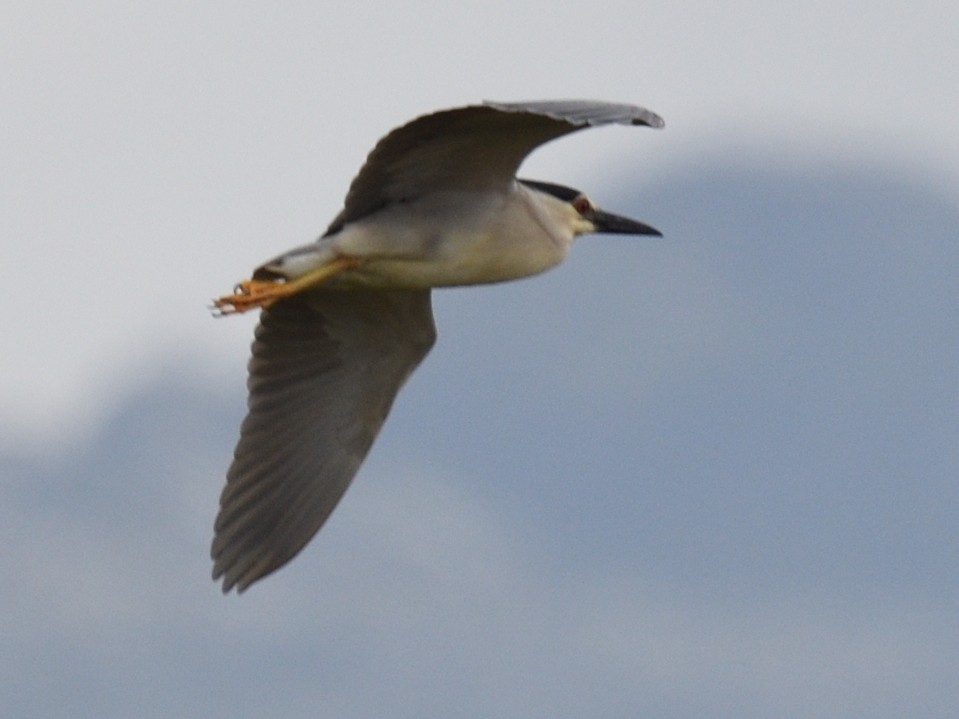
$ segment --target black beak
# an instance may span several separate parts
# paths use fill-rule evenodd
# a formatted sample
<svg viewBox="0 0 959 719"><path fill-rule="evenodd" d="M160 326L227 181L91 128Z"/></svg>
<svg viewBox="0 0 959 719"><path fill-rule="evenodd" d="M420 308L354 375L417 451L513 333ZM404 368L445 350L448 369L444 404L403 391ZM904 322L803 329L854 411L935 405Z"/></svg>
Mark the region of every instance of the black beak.
<svg viewBox="0 0 959 719"><path fill-rule="evenodd" d="M649 235L662 237L662 233L653 227L629 218L608 213L597 209L592 211L588 218L595 227L594 232L598 234L616 234Z"/></svg>

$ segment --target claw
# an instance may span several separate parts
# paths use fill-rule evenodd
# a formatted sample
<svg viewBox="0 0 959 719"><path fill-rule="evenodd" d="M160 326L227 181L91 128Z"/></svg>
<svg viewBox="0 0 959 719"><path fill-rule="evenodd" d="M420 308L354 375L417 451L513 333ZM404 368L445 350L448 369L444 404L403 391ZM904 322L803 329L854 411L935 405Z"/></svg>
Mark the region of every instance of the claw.
<svg viewBox="0 0 959 719"><path fill-rule="evenodd" d="M266 280L248 279L237 284L234 288L233 294L222 296L213 300L212 310L216 317L242 313L257 307L264 308L269 307L273 302L322 283L330 277L361 265L360 261L354 258L340 257L305 274L292 279L283 278Z"/></svg>
<svg viewBox="0 0 959 719"><path fill-rule="evenodd" d="M296 288L290 287L288 283L281 281L267 281L248 279L239 283L234 287L233 294L221 296L213 301L213 311L216 316L221 316L242 313L257 307L263 308L267 307L278 299L294 293Z"/></svg>

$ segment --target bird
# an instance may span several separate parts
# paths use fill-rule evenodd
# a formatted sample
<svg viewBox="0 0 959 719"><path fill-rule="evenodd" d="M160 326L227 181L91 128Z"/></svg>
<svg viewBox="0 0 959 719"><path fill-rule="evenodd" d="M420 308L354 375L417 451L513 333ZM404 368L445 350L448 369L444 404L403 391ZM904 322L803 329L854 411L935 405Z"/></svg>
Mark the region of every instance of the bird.
<svg viewBox="0 0 959 719"><path fill-rule="evenodd" d="M579 130L606 125L664 127L662 117L640 106L581 100L529 102L486 102L425 114L391 131L375 145L348 190L343 208L318 240L296 247L260 265L230 293L214 299L212 310L218 317L260 308L248 365L248 408L220 498L211 551L214 581L222 581L222 592L241 591L288 563L319 531L356 475L403 384L428 353L437 337L430 303L432 288L502 282L535 275L563 262L576 236L592 233L663 236L648 224L600 210L583 192L562 185L515 177L523 160L541 144Z"/></svg>

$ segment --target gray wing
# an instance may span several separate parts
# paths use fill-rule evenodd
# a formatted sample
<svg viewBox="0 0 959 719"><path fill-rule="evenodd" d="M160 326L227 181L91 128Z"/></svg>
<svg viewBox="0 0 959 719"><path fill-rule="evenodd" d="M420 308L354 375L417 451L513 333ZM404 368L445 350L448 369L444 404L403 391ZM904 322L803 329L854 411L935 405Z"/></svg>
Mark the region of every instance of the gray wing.
<svg viewBox="0 0 959 719"><path fill-rule="evenodd" d="M367 453L404 381L429 351L435 338L429 290L417 291L312 291L281 301L262 312L249 363L249 407L221 497L211 554L214 561L213 579L222 577L224 593L236 585L239 591L288 562L312 538L336 506Z"/></svg>
<svg viewBox="0 0 959 719"><path fill-rule="evenodd" d="M663 126L663 120L656 114L638 106L588 101L554 101L550 102L491 103L436 112L420 117L392 131L375 146L349 189L343 209L326 232L333 235L347 223L366 216L388 204L412 199L421 194L438 189L476 190L503 187L512 181L523 159L538 146L548 141L583 128L608 124Z"/></svg>

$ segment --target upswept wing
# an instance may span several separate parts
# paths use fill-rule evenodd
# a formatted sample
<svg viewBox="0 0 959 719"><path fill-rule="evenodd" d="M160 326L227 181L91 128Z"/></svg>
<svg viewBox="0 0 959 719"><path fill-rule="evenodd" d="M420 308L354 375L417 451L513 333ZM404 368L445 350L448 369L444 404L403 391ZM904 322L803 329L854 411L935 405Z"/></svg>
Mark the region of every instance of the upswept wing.
<svg viewBox="0 0 959 719"><path fill-rule="evenodd" d="M377 143L350 187L343 209L327 230L326 235L337 233L346 223L362 218L389 204L411 200L422 194L442 189L478 190L505 187L511 182L524 158L543 143L584 128L612 124L662 127L664 123L658 115L639 106L587 101L553 101L547 102L499 103L494 102L441 111L422 116L392 131Z"/></svg>

